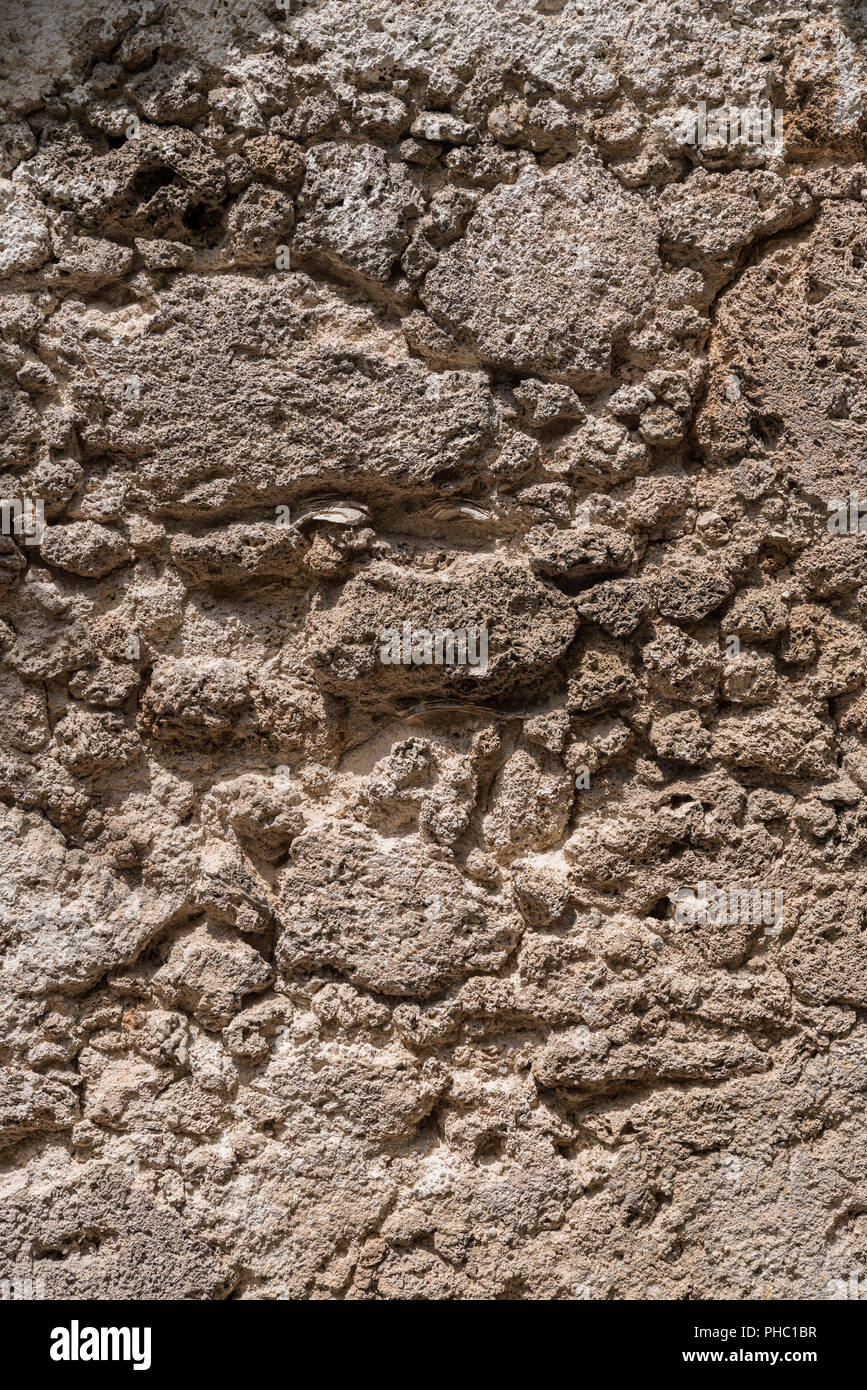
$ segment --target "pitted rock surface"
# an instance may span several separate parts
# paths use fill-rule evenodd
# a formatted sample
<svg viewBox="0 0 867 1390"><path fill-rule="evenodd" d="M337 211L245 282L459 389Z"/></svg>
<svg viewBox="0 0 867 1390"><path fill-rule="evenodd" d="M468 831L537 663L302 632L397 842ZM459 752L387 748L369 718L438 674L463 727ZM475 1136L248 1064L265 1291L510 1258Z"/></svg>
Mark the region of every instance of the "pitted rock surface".
<svg viewBox="0 0 867 1390"><path fill-rule="evenodd" d="M549 1300L826 1300L867 1268L865 851L867 847L867 527L867 387L867 14L855 3L556 0L289 0L230 5L152 0L7 0L0 18L0 1226L0 1280L40 1280L46 1299ZM702 104L778 111L779 140L691 141L683 118ZM484 660L435 660L437 636L485 630ZM682 911L704 885L717 910Z"/></svg>

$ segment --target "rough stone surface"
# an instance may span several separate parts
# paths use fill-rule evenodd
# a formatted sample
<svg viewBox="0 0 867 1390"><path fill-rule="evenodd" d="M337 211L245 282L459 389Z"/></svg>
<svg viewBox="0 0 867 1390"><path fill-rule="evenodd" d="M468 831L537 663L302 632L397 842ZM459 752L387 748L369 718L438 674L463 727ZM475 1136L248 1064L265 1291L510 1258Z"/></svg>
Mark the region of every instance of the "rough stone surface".
<svg viewBox="0 0 867 1390"><path fill-rule="evenodd" d="M47 1299L554 1300L831 1299L867 1273L867 933L867 535L848 525L861 487L867 513L867 16L850 0L705 5L696 0L248 1L5 1L0 18L0 883L0 1280L34 1280ZM682 117L700 104L780 109L780 140L690 143ZM487 658L474 666L382 657L382 632L486 630ZM704 882L739 900L726 918L681 913L683 893ZM740 898L782 892L779 917L758 919ZM845 499L844 526L828 529L833 500Z"/></svg>

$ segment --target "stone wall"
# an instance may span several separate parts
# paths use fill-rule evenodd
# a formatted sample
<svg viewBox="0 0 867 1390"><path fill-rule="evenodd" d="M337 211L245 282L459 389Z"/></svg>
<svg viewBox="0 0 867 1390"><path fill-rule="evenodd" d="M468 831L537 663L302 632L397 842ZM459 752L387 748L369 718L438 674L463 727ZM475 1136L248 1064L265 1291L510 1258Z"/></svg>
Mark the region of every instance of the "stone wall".
<svg viewBox="0 0 867 1390"><path fill-rule="evenodd" d="M57 1299L571 1300L848 1298L867 1268L867 923L865 889L867 514L866 7L848 1L701 3L696 0L283 0L5 2L0 20L0 411L0 1118L0 1280Z"/></svg>

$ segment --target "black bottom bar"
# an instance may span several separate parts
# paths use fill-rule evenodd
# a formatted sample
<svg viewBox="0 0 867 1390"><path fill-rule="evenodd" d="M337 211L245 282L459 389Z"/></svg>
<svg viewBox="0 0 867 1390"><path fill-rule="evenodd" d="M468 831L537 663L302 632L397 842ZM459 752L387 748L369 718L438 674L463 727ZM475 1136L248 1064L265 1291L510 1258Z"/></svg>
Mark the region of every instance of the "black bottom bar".
<svg viewBox="0 0 867 1390"><path fill-rule="evenodd" d="M105 1378L188 1377L219 1376L222 1384L237 1369L258 1379L272 1368L285 1382L314 1374L310 1361L321 1358L322 1371L332 1380L346 1356L348 1374L378 1374L412 1376L411 1347L423 1366L436 1345L445 1353L443 1306L434 1320L428 1309L381 1305L344 1309L256 1301L229 1308L220 1303L0 1302L0 1334L8 1353L14 1347L21 1369L38 1371L50 1384L81 1383ZM501 1325L495 1311L481 1304L448 1308L445 1315L462 1337L451 1374L465 1383L478 1365L488 1381L498 1372L497 1359L506 1354L510 1383L519 1373L512 1359L518 1347L527 1356L526 1333L536 1336L543 1363L565 1360L580 1378L617 1382L624 1373L661 1373L700 1383L710 1374L732 1380L744 1369L762 1369L769 1385L792 1374L850 1372L863 1339L864 1317L859 1307L843 1302L594 1303L581 1301L532 1309L525 1330L513 1320ZM334 1339L336 1328L349 1335Z"/></svg>

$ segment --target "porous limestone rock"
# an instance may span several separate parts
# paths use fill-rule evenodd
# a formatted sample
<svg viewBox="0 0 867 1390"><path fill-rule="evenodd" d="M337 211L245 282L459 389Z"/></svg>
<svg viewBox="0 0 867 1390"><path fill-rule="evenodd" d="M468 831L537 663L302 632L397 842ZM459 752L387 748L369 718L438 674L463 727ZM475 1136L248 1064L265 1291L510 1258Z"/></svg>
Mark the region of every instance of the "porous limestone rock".
<svg viewBox="0 0 867 1390"><path fill-rule="evenodd" d="M867 1273L863 1139L867 1085L867 645L867 308L867 17L859 4L646 0L371 0L211 5L210 0L4 0L0 34L0 1283L31 1280L52 1300L825 1300ZM485 631L485 660L436 660L436 635ZM750 138L742 112L782 113L771 140ZM726 138L698 138L703 112L726 108Z"/></svg>

